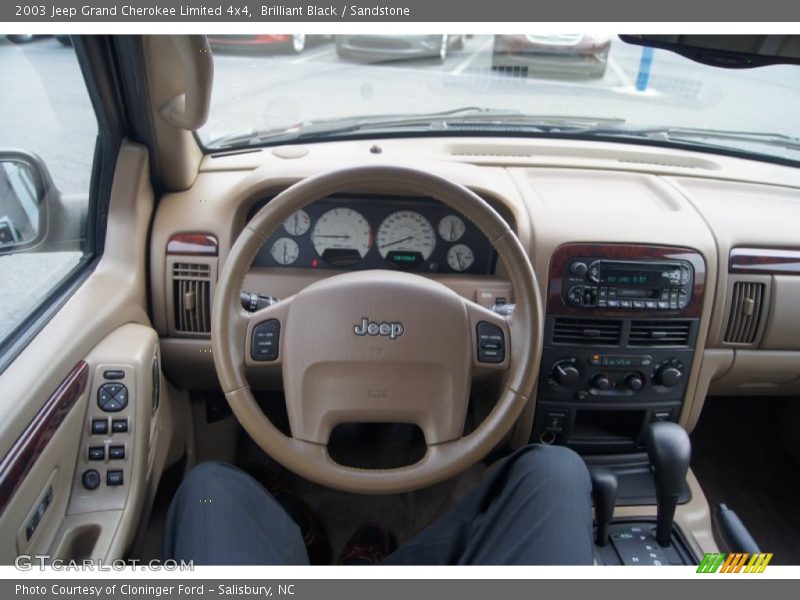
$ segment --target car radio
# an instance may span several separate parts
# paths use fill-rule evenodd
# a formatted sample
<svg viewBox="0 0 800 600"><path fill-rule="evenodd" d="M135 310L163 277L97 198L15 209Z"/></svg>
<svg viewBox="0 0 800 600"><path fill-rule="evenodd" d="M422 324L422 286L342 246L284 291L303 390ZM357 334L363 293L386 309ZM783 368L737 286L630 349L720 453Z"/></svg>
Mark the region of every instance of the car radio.
<svg viewBox="0 0 800 600"><path fill-rule="evenodd" d="M694 271L691 263L685 261L611 260L592 257L580 257L574 259L565 266L563 292L564 300L568 305L579 308L623 310L681 310L687 307L690 301L694 282Z"/></svg>

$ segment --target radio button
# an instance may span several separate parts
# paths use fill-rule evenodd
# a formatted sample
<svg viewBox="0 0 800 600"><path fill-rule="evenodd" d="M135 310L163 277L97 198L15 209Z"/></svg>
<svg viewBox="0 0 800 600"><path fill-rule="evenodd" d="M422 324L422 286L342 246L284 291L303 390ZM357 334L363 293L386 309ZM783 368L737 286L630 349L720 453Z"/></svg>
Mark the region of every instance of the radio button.
<svg viewBox="0 0 800 600"><path fill-rule="evenodd" d="M618 297L618 289L616 288L608 288L608 298L610 299L614 299Z"/></svg>
<svg viewBox="0 0 800 600"><path fill-rule="evenodd" d="M611 299L607 301L607 306L610 308L617 308L620 306L620 302L617 300L611 300Z"/></svg>
<svg viewBox="0 0 800 600"><path fill-rule="evenodd" d="M646 305L644 300L633 300L633 308L636 309L645 309Z"/></svg>
<svg viewBox="0 0 800 600"><path fill-rule="evenodd" d="M599 264L600 263L596 262L591 264L588 268L588 276L590 280L596 283L600 283L600 269Z"/></svg>
<svg viewBox="0 0 800 600"><path fill-rule="evenodd" d="M574 275L581 277L585 276L587 272L588 268L585 263L580 261L575 261L570 266L570 272Z"/></svg>
<svg viewBox="0 0 800 600"><path fill-rule="evenodd" d="M583 301L584 288L581 286L575 286L569 289L567 299L571 304L580 306Z"/></svg>
<svg viewBox="0 0 800 600"><path fill-rule="evenodd" d="M667 301L660 301L656 304L658 304L658 309L663 310L668 310L669 308L669 302Z"/></svg>
<svg viewBox="0 0 800 600"><path fill-rule="evenodd" d="M654 300L647 300L646 303L646 308L649 309L657 309L658 307L658 302Z"/></svg>
<svg viewBox="0 0 800 600"><path fill-rule="evenodd" d="M678 297L678 306L682 309L686 307L688 303L688 295L685 291L681 290Z"/></svg>
<svg viewBox="0 0 800 600"><path fill-rule="evenodd" d="M632 302L629 300L621 300L620 302L620 306L623 308L631 308L632 306Z"/></svg>

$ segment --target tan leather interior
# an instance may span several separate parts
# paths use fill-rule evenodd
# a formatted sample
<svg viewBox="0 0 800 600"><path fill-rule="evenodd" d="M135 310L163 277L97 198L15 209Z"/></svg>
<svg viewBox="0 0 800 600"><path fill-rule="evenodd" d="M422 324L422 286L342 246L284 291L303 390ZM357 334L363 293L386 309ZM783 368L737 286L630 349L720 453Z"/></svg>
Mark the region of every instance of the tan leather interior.
<svg viewBox="0 0 800 600"><path fill-rule="evenodd" d="M529 259L506 222L477 195L440 177L402 167L372 166L325 172L288 188L254 216L235 242L219 279L212 309L212 345L219 382L241 424L271 457L313 481L350 492L389 493L411 490L449 478L479 460L512 428L536 382L541 333L541 301ZM310 286L294 296L247 319L239 300L244 274L267 236L298 209L336 192L368 184L401 187L435 198L468 217L494 245L512 282L519 308L508 323L479 305L465 301L445 286L415 275L383 273L366 272L336 276ZM328 457L325 446L333 426L351 417L361 421L412 421L422 428L429 450L422 460L404 468L371 472L339 466ZM252 323L274 318L280 323L283 378L293 438L286 438L258 409L245 375L245 355L252 333ZM505 330L508 376L497 406L474 432L462 438L470 378L477 319L488 320ZM404 324L406 332L399 340L365 347L362 339L352 335L350 323L376 312ZM310 333L319 330L319 342Z"/></svg>
<svg viewBox="0 0 800 600"><path fill-rule="evenodd" d="M418 488L461 472L505 440L515 449L529 442L535 419L549 270L555 250L569 243L665 245L697 250L706 266L706 283L697 328L697 342L678 422L691 432L699 420L707 395L797 395L800 391L800 276L783 273L739 273L731 269L731 252L739 248L799 249L800 177L795 167L712 154L638 145L542 139L445 137L357 140L204 155L191 130L205 120L214 68L210 60L190 61L187 56L208 49L201 37L143 36L157 165L167 192L155 203L147 149L128 140L121 147L111 194L105 252L87 279L0 376L0 446L6 454L21 438L62 382L82 360L88 369L85 387L0 514L0 562L9 564L18 553L113 559L124 557L142 536L165 468L184 458L187 467L208 457L234 458L239 430L231 419L221 426L225 438L210 440L202 406L190 404L188 391L223 391L240 424L258 445L287 468L333 488L368 493L389 493ZM269 233L296 209L335 192L435 197L475 222L501 257L494 274L387 274L250 266ZM382 471L357 470L334 462L323 445L337 423L394 420L419 424L428 442L428 454L414 466ZM179 263L201 268L207 274L212 332L181 330L177 325L173 271ZM697 553L716 551L708 504L696 478L690 471L691 502L678 507L677 522ZM762 305L751 341L732 341L728 335L738 283L763 286ZM481 319L500 327L506 336L506 358L497 366L478 363L473 332ZM278 359L268 364L254 360L248 350L255 325L276 318L282 325ZM130 402L117 416L99 412L97 400L106 370L123 371ZM280 432L256 403L251 389L286 391L292 439ZM211 234L219 245L214 256L168 255L167 242L177 233ZM350 332L362 318L403 322L406 331L397 340L364 343ZM464 415L476 381L498 391L499 399L483 399L484 421L463 438ZM88 469L104 474L118 464L125 484L85 493L81 478ZM250 315L240 307L241 290L273 295L283 301ZM125 434L91 435L91 422L98 418L127 418L130 428ZM124 445L125 459L89 461L89 447ZM52 499L30 540L25 527L51 489ZM655 515L655 506L618 507L617 516L641 518ZM487 309L501 296L517 306L508 320ZM418 380L409 379L405 371L425 363ZM157 408L153 404L154 384L161 390ZM251 210L270 199L251 221ZM325 360L335 346L337 362ZM334 390L336 376L347 383Z"/></svg>

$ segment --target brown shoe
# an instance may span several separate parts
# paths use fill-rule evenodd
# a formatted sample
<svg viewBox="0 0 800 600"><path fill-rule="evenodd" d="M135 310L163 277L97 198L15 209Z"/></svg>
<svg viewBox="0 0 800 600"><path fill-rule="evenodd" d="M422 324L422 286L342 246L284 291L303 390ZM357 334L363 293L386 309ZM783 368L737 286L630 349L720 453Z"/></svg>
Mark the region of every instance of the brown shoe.
<svg viewBox="0 0 800 600"><path fill-rule="evenodd" d="M339 565L361 565L380 564L397 546L396 540L390 532L379 524L368 522L359 526L346 544L339 560Z"/></svg>

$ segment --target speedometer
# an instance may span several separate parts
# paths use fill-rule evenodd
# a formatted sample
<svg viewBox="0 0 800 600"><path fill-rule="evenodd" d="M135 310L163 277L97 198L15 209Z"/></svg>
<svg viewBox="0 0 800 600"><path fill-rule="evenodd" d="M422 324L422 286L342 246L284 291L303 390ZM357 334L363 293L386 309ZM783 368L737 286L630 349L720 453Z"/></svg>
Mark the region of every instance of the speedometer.
<svg viewBox="0 0 800 600"><path fill-rule="evenodd" d="M430 257L435 247L436 237L434 230L430 222L418 212L405 210L394 212L384 219L378 230L376 241L378 251L385 260L393 265L405 268L414 268Z"/></svg>
<svg viewBox="0 0 800 600"><path fill-rule="evenodd" d="M372 231L368 222L358 211L345 207L339 207L327 210L317 221L310 236L316 251L323 260L334 266L345 267L357 264L368 252L372 244Z"/></svg>

